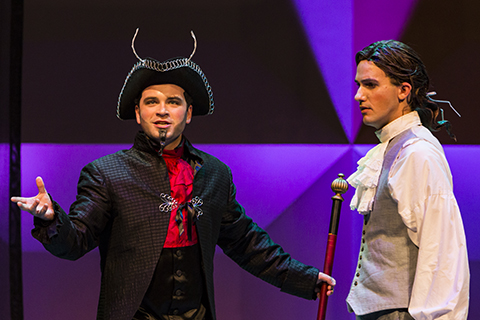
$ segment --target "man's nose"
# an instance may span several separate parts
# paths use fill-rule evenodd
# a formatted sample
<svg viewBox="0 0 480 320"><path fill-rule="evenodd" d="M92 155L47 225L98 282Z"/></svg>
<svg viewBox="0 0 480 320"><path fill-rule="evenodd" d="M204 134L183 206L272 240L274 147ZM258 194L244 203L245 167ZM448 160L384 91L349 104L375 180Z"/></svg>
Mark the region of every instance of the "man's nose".
<svg viewBox="0 0 480 320"><path fill-rule="evenodd" d="M168 114L168 110L166 106L166 103L164 102L160 102L157 106L156 112L158 115L162 115L163 116Z"/></svg>
<svg viewBox="0 0 480 320"><path fill-rule="evenodd" d="M357 90L356 94L355 94L354 98L357 102L364 101L365 101L365 97L363 91L361 87L360 86Z"/></svg>

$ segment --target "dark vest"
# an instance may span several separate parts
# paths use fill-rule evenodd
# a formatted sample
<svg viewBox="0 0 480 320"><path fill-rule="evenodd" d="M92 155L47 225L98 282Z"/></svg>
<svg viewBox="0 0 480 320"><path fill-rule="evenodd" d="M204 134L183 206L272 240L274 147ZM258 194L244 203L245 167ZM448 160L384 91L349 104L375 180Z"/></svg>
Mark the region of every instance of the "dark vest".
<svg viewBox="0 0 480 320"><path fill-rule="evenodd" d="M193 246L174 248L164 248L149 288L143 300L142 305L148 312L154 314L158 319L163 315L168 315L183 316L182 319L196 319L197 313L201 313L202 297L204 294L204 279L201 264L201 259L199 245L197 244ZM203 319L203 314L200 314L200 318Z"/></svg>

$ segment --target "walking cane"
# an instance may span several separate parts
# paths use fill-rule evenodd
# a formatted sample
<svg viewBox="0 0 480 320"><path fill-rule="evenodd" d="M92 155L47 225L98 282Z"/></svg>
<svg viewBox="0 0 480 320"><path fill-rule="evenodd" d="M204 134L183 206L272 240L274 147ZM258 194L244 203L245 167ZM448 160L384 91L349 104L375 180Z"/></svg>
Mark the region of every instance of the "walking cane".
<svg viewBox="0 0 480 320"><path fill-rule="evenodd" d="M334 255L340 215L341 204L344 200L342 196L348 189L348 183L343 179L344 175L340 173L337 179L334 180L331 185L332 191L336 193L332 198L333 201L329 231L326 251L324 265L324 273L331 276L332 271ZM320 297L317 320L325 320L328 297L326 294L328 285L325 281L321 286L320 293Z"/></svg>

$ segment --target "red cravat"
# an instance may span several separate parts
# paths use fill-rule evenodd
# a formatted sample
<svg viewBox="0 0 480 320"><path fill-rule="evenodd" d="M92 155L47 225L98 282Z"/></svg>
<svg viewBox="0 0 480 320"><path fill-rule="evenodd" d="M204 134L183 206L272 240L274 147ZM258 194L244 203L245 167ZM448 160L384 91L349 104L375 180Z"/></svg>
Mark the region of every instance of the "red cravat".
<svg viewBox="0 0 480 320"><path fill-rule="evenodd" d="M193 178L193 169L185 160L181 159L184 150L183 146L173 150L163 150L163 157L166 163L168 171L171 189L171 197L177 201L179 206L192 200ZM192 231L192 237L189 241L186 230L188 223L187 218L188 220L187 208L183 208L179 213L177 208L172 209L169 224L167 236L164 246L166 248L170 248L190 246L195 244L198 242L197 237L196 228L193 224Z"/></svg>

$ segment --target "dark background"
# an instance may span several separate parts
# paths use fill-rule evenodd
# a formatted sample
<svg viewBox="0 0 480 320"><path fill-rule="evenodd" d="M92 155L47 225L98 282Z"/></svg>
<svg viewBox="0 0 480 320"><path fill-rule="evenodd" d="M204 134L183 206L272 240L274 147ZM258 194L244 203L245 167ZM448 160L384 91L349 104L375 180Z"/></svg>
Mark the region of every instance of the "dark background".
<svg viewBox="0 0 480 320"><path fill-rule="evenodd" d="M136 2L123 0L115 2L115 6L96 1L67 4L61 1L27 2L25 36L23 133L23 142L82 143L130 143L137 128L133 121L120 122L115 116L117 98L126 76L136 61L130 46L135 29L140 28L136 43L136 50L140 57L152 57L161 61L177 56L189 56L193 48L190 30L194 30L198 41L198 48L193 60L203 69L213 89L216 108L214 115L194 120L188 129L188 134L196 143L346 143L347 141L331 103L291 1L180 1L170 2L148 1Z"/></svg>
<svg viewBox="0 0 480 320"><path fill-rule="evenodd" d="M198 49L193 59L200 65L212 85L216 107L214 115L195 119L187 130L188 136L197 143L349 143L342 129L292 2L284 0L230 1L160 1L146 0L139 2L120 0L113 4L103 1L67 2L50 0L46 1L26 1L23 94L22 141L27 142L72 143L130 143L137 128L133 121L119 121L115 116L117 98L127 73L136 61L130 47L135 28L141 28L135 44L140 57L152 57L161 61L176 56L189 56L193 47L190 30L194 30L198 40ZM463 115L460 119L445 105L446 118L451 121L459 144L478 144L480 137L473 133L479 114L479 102L475 98L476 80L480 70L479 55L480 50L479 3L471 0L449 1L419 0L401 39L418 51L428 68L437 99L451 100L455 108ZM368 12L368 6L358 1L354 33L360 35L370 32L364 25L363 18ZM355 143L377 143L372 129L362 126ZM444 144L454 143L443 130L437 135ZM357 43L354 49L358 50L370 43ZM385 12L386 18L395 12ZM332 62L337 56L332 52Z"/></svg>
<svg viewBox="0 0 480 320"><path fill-rule="evenodd" d="M451 122L459 144L480 144L480 135L476 134L480 113L480 100L475 98L478 91L478 78L480 74L480 18L480 2L471 0L448 1L422 0L417 3L409 22L405 26L403 35L398 39L412 46L420 55L427 68L430 77L432 90L438 92L434 99L449 100L462 117L459 118L446 103L439 106L445 110L445 118ZM372 128L362 126L357 139L355 143L376 143ZM443 128L440 133L436 134L442 144L456 144L449 137Z"/></svg>

